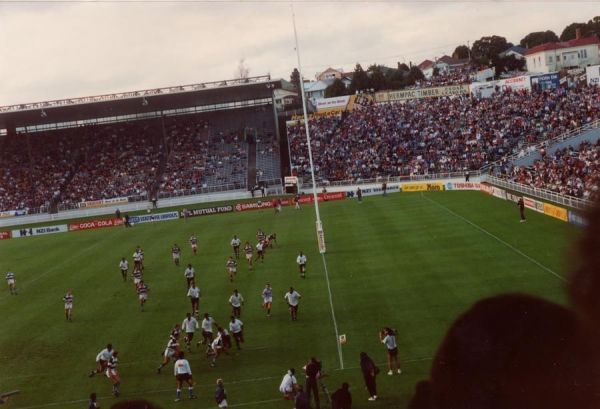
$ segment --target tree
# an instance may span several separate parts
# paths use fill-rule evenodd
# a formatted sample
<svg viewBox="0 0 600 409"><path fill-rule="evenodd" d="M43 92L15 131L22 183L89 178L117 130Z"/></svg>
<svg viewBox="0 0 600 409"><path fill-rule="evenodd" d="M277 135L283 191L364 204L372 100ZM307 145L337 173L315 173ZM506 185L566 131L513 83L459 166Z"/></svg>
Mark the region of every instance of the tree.
<svg viewBox="0 0 600 409"><path fill-rule="evenodd" d="M531 48L543 44L553 42L558 42L559 40L558 36L551 30L543 31L534 32L530 33L523 38L520 42L520 47Z"/></svg>
<svg viewBox="0 0 600 409"><path fill-rule="evenodd" d="M455 49L452 55L453 58L460 59L465 59L469 58L470 51L468 47L465 45L460 45L455 48Z"/></svg>
<svg viewBox="0 0 600 409"><path fill-rule="evenodd" d="M579 27L582 37L586 37L593 34L600 35L600 16L596 16L590 20L586 23L572 23L565 27L560 37L561 41L565 41L573 39L576 37L576 31Z"/></svg>
<svg viewBox="0 0 600 409"><path fill-rule="evenodd" d="M353 94L357 91L369 89L369 79L367 74L359 63L357 63L354 72L353 71L351 90Z"/></svg>
<svg viewBox="0 0 600 409"><path fill-rule="evenodd" d="M433 69L432 74L433 77L435 77L439 76L440 72L440 70L436 65Z"/></svg>
<svg viewBox="0 0 600 409"><path fill-rule="evenodd" d="M245 62L245 58L241 58L239 61L238 66L236 72L236 78L239 79L246 80L249 76L250 69L246 66Z"/></svg>
<svg viewBox="0 0 600 409"><path fill-rule="evenodd" d="M300 74L297 68L296 69L295 67L290 76L290 81L299 92L300 89Z"/></svg>
<svg viewBox="0 0 600 409"><path fill-rule="evenodd" d="M328 86L325 90L325 96L326 98L335 97L346 95L348 95L348 90L345 85L341 79L336 78L332 84Z"/></svg>
<svg viewBox="0 0 600 409"><path fill-rule="evenodd" d="M525 66L525 60L517 58L513 55L501 57L497 56L492 59L492 64L496 69L496 77L499 77L501 73L512 71L520 71L524 70Z"/></svg>
<svg viewBox="0 0 600 409"><path fill-rule="evenodd" d="M507 42L506 38L499 36L493 35L491 36L485 36L474 42L471 52L472 52L472 58L483 64L487 64L496 56L508 48L512 46L512 44Z"/></svg>
<svg viewBox="0 0 600 409"><path fill-rule="evenodd" d="M369 77L369 88L373 89L377 91L388 88L388 82L387 78L384 73L384 67L379 65L374 64L369 67L367 72Z"/></svg>
<svg viewBox="0 0 600 409"><path fill-rule="evenodd" d="M581 34L584 38L589 35L591 31L586 23L572 23L565 27L565 28L561 34L560 39L562 41L567 41L576 38L576 30L579 29L581 30Z"/></svg>
<svg viewBox="0 0 600 409"><path fill-rule="evenodd" d="M399 61L397 67L398 71L399 71L408 73L410 69L405 63L399 63Z"/></svg>
<svg viewBox="0 0 600 409"><path fill-rule="evenodd" d="M420 69L416 66L414 65L410 67L410 71L409 71L406 83L406 85L412 85L416 83L418 81L423 80L425 79L424 75Z"/></svg>

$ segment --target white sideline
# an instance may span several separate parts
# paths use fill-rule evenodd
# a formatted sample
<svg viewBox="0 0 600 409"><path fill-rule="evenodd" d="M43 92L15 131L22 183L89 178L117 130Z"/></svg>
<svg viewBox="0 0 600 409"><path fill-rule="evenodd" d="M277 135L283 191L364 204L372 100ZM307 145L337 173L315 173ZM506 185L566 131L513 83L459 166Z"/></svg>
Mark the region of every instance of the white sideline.
<svg viewBox="0 0 600 409"><path fill-rule="evenodd" d="M483 233L491 237L497 241L523 257L547 272L564 282L568 281L563 277L549 268L521 251L513 246L492 233L486 230L475 223L456 213L447 207L436 201L422 194L422 197L431 202L435 204L449 213L465 222Z"/></svg>
<svg viewBox="0 0 600 409"><path fill-rule="evenodd" d="M336 340L336 344L340 363L340 370L344 370L344 363L343 358L342 347L340 341L338 328L333 305L332 295L329 277L325 256L323 253L321 255L324 268L327 287L330 307Z"/></svg>
<svg viewBox="0 0 600 409"><path fill-rule="evenodd" d="M33 409L57 406L68 404L73 404L87 402L89 399L80 399L76 400L55 402L45 404L22 407L18 407L15 409ZM267 377L262 377L245 379L226 382L229 385L248 383L279 379L281 376L271 376ZM160 394L174 391L174 388L167 389L146 391L120 395L121 397L128 398L138 396L144 396L152 394ZM278 398L276 399L272 399L248 402L231 405L228 407L239 407L255 405L273 402L282 400ZM401 363L408 363L432 360L430 357L424 357L420 358L402 360ZM356 369L360 369L360 365L356 367L348 367L344 369L334 369L337 371ZM215 385L211 383L209 384L195 385L198 387L211 387ZM98 400L115 399L111 396L98 397ZM386 365L385 361L380 363L376 365Z"/></svg>

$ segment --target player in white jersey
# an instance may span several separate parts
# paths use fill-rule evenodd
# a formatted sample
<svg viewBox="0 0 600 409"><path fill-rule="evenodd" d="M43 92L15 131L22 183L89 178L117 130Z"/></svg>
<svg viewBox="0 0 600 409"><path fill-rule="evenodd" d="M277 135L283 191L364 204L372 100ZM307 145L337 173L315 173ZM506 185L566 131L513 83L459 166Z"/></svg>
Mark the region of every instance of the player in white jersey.
<svg viewBox="0 0 600 409"><path fill-rule="evenodd" d="M387 353L388 375L393 375L395 370L399 375L402 373L398 361L398 349L396 339L396 331L386 326L380 333L380 340L386 347Z"/></svg>
<svg viewBox="0 0 600 409"><path fill-rule="evenodd" d="M184 353L180 351L178 358L175 362L174 367L174 375L176 379L176 397L175 402L181 401L181 389L184 382L188 384L188 391L190 399L195 399L196 397L194 394L194 388L195 382L192 376L192 373L190 365L187 359L184 358Z"/></svg>
<svg viewBox="0 0 600 409"><path fill-rule="evenodd" d="M230 296L228 301L232 307L232 314L237 318L241 317L241 307L244 303L244 299L242 295L239 293L237 289L234 289L232 295Z"/></svg>
<svg viewBox="0 0 600 409"><path fill-rule="evenodd" d="M240 251L241 240L235 235L234 234L233 238L230 243L233 249L234 253L236 259L239 259Z"/></svg>
<svg viewBox="0 0 600 409"><path fill-rule="evenodd" d="M177 355L180 351L180 346L177 337L171 336L170 335L168 343L163 354L163 361L157 369L157 373L160 374L163 367L167 365L171 359L179 355Z"/></svg>
<svg viewBox="0 0 600 409"><path fill-rule="evenodd" d="M237 263L233 258L231 255L227 260L226 263L226 267L229 275L230 281L231 282L233 282L233 279L237 272Z"/></svg>
<svg viewBox="0 0 600 409"><path fill-rule="evenodd" d="M192 306L192 313L198 317L199 311L200 289L196 286L195 281L192 281L189 288L187 292L187 295L190 299Z"/></svg>
<svg viewBox="0 0 600 409"><path fill-rule="evenodd" d="M306 267L307 261L306 254L305 256L301 250L299 254L297 257L296 261L298 265L300 274L302 278L305 278Z"/></svg>
<svg viewBox="0 0 600 409"><path fill-rule="evenodd" d="M122 257L121 261L119 263L119 267L123 280L123 281L127 281L128 269L128 261L124 258L126 257Z"/></svg>
<svg viewBox="0 0 600 409"><path fill-rule="evenodd" d="M106 348L99 352L96 357L97 369L91 371L88 377L93 377L97 373L103 373L106 369L109 361L113 354L113 349L112 344L108 343Z"/></svg>
<svg viewBox="0 0 600 409"><path fill-rule="evenodd" d="M187 267L184 272L184 275L186 279L188 289L191 285L191 282L194 281L195 277L195 270L192 265L193 264L188 264Z"/></svg>
<svg viewBox="0 0 600 409"><path fill-rule="evenodd" d="M141 250L138 245L138 247L132 256L134 263L134 270L137 269L142 270L142 255Z"/></svg>
<svg viewBox="0 0 600 409"><path fill-rule="evenodd" d="M241 344L244 343L243 326L243 322L234 316L231 316L229 325L229 329L236 343L237 349L241 349Z"/></svg>
<svg viewBox="0 0 600 409"><path fill-rule="evenodd" d="M204 344L209 345L213 340L213 326L216 325L216 321L207 313L205 313L201 324L203 340L202 341L198 341L197 345Z"/></svg>
<svg viewBox="0 0 600 409"><path fill-rule="evenodd" d="M263 309L264 307L267 311L267 317L271 317L272 299L272 289L270 283L267 283L261 294L263 302L262 303Z"/></svg>
<svg viewBox="0 0 600 409"><path fill-rule="evenodd" d="M10 294L13 295L17 295L16 281L15 274L9 270L6 274L6 279L9 289Z"/></svg>
<svg viewBox="0 0 600 409"><path fill-rule="evenodd" d="M264 244L265 246L263 239L256 244L257 256L255 260L256 261L261 260L261 263L264 262Z"/></svg>
<svg viewBox="0 0 600 409"><path fill-rule="evenodd" d="M284 295L284 299L288 302L291 318L294 321L298 320L297 319L297 314L299 302L300 297L302 296L296 291L295 291L293 287L290 287L289 292L288 292Z"/></svg>
<svg viewBox="0 0 600 409"><path fill-rule="evenodd" d="M110 380L112 384L112 395L117 398L120 394L119 386L120 388L120 376L117 370L118 362L118 351L114 351L112 355L107 364L107 368L105 374Z"/></svg>
<svg viewBox="0 0 600 409"><path fill-rule="evenodd" d="M176 266L179 266L181 250L180 247L176 244L174 244L171 250L172 256L173 261Z"/></svg>
<svg viewBox="0 0 600 409"><path fill-rule="evenodd" d="M187 313L186 316L181 325L186 334L184 340L186 344L189 353L191 349L191 344L196 330L199 329L199 324L197 320L190 314L192 313Z"/></svg>
<svg viewBox="0 0 600 409"><path fill-rule="evenodd" d="M189 242L192 249L194 255L198 254L197 253L198 246L198 242L197 238L195 234L192 234L189 239Z"/></svg>
<svg viewBox="0 0 600 409"><path fill-rule="evenodd" d="M68 290L63 298L64 303L65 315L67 321L72 321L73 299L73 295L71 290Z"/></svg>

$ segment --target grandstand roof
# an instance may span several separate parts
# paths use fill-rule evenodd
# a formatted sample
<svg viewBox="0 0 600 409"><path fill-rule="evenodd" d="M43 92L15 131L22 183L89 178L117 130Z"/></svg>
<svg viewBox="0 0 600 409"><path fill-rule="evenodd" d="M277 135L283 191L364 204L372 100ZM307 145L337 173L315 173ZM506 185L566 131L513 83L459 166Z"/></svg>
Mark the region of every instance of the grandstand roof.
<svg viewBox="0 0 600 409"><path fill-rule="evenodd" d="M142 113L158 111L251 100L271 97L274 89L287 89L291 86L287 81L280 79L272 80L269 76L253 77L243 80L232 80L179 86L121 93L16 105L0 107L0 129L38 125Z"/></svg>

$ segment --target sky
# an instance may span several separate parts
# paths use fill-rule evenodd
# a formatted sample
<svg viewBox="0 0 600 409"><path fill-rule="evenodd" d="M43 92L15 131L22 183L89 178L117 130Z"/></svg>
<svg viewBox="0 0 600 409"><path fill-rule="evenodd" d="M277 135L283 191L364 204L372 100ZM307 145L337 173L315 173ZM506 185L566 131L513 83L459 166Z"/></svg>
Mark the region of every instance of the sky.
<svg viewBox="0 0 600 409"><path fill-rule="evenodd" d="M273 77L288 79L293 68L297 66L290 3L282 0L192 0L172 1L102 0L54 1L0 0L0 106L197 83L235 78L242 58L250 76L269 74ZM341 1L295 0L295 11L304 78L312 79L329 66L351 71L358 61L365 67L373 63L395 66L397 62L416 63L451 53L457 45L475 41L485 35L502 35L515 44L529 32L551 29L559 35L564 27L571 22L586 22L600 12L596 1L471 0L467 1L432 0L408 1L403 0Z"/></svg>

